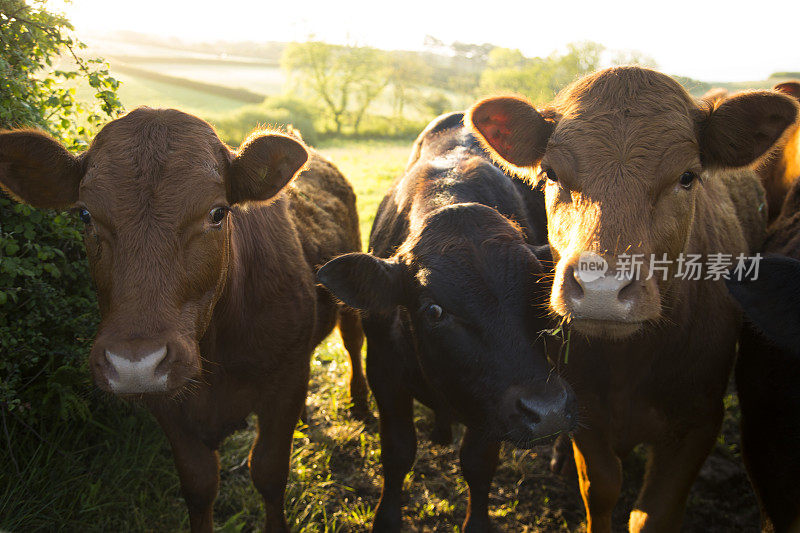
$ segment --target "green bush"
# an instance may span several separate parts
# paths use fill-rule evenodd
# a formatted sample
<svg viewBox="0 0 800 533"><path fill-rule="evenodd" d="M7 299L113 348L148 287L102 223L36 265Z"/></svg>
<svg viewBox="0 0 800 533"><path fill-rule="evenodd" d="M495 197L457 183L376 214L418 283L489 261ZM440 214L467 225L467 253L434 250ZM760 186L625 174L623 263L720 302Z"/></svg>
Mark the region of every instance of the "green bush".
<svg viewBox="0 0 800 533"><path fill-rule="evenodd" d="M283 129L289 125L300 131L305 141L313 145L318 141L317 130L315 126L315 117L319 116L319 112L314 106L303 101L289 96L267 98L261 104L245 106L233 114L205 117L215 128L223 141L234 146L239 145L256 127L272 127Z"/></svg>
<svg viewBox="0 0 800 533"><path fill-rule="evenodd" d="M38 210L12 201L0 195L0 329L0 376L0 402L13 414L22 416L31 423L54 416L62 420L86 418L90 410L87 398L91 389L86 362L88 350L98 322L98 313L77 221L71 215L48 210Z"/></svg>
<svg viewBox="0 0 800 533"><path fill-rule="evenodd" d="M370 139L374 138L391 139L404 139L413 140L426 126L429 120L413 120L402 117L393 117L367 114L363 118L358 133L338 134L329 132L323 136L327 139L334 138L347 138Z"/></svg>
<svg viewBox="0 0 800 533"><path fill-rule="evenodd" d="M35 209L15 203L0 192L0 408L14 417L21 417L31 423L87 417L91 409L87 400L90 385L85 361L87 349L99 318L84 254L79 222L72 215ZM122 107L115 93L119 83L109 76L107 66L101 60L81 58L76 52L85 46L70 35L71 25L67 20L46 10L42 2L27 3L20 0L0 0L0 128L37 127L48 131L72 149L84 146L93 129L104 120L117 116ZM93 103L77 100L74 89L64 86L63 80L77 80L90 86L95 96ZM59 54L73 57L74 70L50 70L54 60Z"/></svg>
<svg viewBox="0 0 800 533"><path fill-rule="evenodd" d="M95 388L90 381L86 358L98 323L98 311L81 237L81 224L74 215L20 205L0 192L0 465L0 530L25 531L62 529L67 531L178 528L185 527L183 508L177 523L160 518L177 515L169 508L183 504L162 497L166 491L176 492L177 481L165 441L152 418ZM73 150L85 146L96 127L122 111L116 92L118 82L110 77L103 61L83 59L76 53L83 45L70 36L71 25L66 19L48 12L43 1L0 0L0 128L33 127L46 130ZM67 79L91 86L96 97L90 102L78 100ZM51 70L59 54L73 58L73 70ZM141 468L162 473L152 479L141 475ZM115 523L101 520L106 514L117 518ZM157 510L145 517L139 509Z"/></svg>

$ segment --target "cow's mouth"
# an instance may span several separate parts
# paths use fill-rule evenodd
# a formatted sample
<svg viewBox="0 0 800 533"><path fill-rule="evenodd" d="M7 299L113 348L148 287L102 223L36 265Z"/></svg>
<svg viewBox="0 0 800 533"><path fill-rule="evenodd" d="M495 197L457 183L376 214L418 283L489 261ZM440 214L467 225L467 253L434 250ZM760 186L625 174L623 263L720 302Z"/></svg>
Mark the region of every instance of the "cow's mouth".
<svg viewBox="0 0 800 533"><path fill-rule="evenodd" d="M601 338L605 338L615 340L621 340L632 336L643 328L646 323L645 321L631 321L605 320L593 318L582 318L579 316L573 316L570 320L570 325L575 331L588 337Z"/></svg>
<svg viewBox="0 0 800 533"><path fill-rule="evenodd" d="M541 446L552 446L556 440L563 432L558 432L547 435L533 438L520 438L508 437L503 440L508 442L518 449L529 450Z"/></svg>

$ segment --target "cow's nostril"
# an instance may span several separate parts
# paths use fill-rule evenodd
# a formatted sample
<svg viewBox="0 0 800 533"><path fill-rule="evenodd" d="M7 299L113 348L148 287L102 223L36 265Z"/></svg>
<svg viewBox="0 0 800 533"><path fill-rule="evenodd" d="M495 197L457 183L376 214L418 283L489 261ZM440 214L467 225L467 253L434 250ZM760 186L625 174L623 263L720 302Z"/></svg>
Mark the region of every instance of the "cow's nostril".
<svg viewBox="0 0 800 533"><path fill-rule="evenodd" d="M631 278L624 281L618 293L617 298L620 302L630 301L634 299L636 295L636 285L635 280Z"/></svg>
<svg viewBox="0 0 800 533"><path fill-rule="evenodd" d="M535 403L530 401L523 398L519 398L516 403L517 403L517 408L522 412L525 417L529 419L531 423L536 424L540 423L542 419L539 410L535 404Z"/></svg>
<svg viewBox="0 0 800 533"><path fill-rule="evenodd" d="M583 298L584 292L583 282L577 270L573 266L569 266L564 278L565 282L565 286L564 288L565 292L575 299Z"/></svg>

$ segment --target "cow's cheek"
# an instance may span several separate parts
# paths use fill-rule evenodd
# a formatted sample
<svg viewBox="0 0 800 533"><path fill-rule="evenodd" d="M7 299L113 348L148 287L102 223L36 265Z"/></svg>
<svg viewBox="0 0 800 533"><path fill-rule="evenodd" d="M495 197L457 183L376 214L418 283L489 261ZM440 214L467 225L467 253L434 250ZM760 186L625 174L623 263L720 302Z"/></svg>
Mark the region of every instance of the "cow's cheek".
<svg viewBox="0 0 800 533"><path fill-rule="evenodd" d="M226 244L222 231L214 231L188 243L183 254L182 269L183 273L179 292L181 301L182 329L187 332L192 331L199 337L203 334L210 320L214 305L220 296L223 285L222 278L225 274L227 265Z"/></svg>

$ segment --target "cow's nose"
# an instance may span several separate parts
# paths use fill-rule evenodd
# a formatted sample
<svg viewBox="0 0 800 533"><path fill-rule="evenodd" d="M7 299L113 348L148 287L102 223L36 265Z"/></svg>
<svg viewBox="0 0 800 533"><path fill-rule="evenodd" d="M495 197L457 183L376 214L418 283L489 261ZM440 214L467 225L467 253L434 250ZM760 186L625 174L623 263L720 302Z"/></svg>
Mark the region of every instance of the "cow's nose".
<svg viewBox="0 0 800 533"><path fill-rule="evenodd" d="M568 386L562 386L544 393L530 394L519 397L516 404L517 409L529 426L532 438L537 439L554 435L564 431L574 430L577 419L577 405L573 394Z"/></svg>
<svg viewBox="0 0 800 533"><path fill-rule="evenodd" d="M565 274L564 290L575 318L582 318L624 321L630 320L635 303L637 281L630 273L618 273L610 272L598 277L592 276L585 276L571 264Z"/></svg>
<svg viewBox="0 0 800 533"><path fill-rule="evenodd" d="M153 351L129 356L119 355L108 349L104 350L107 363L106 374L109 386L115 394L134 394L164 392L167 390L168 368L160 368L162 362L166 359L168 351L165 345Z"/></svg>

